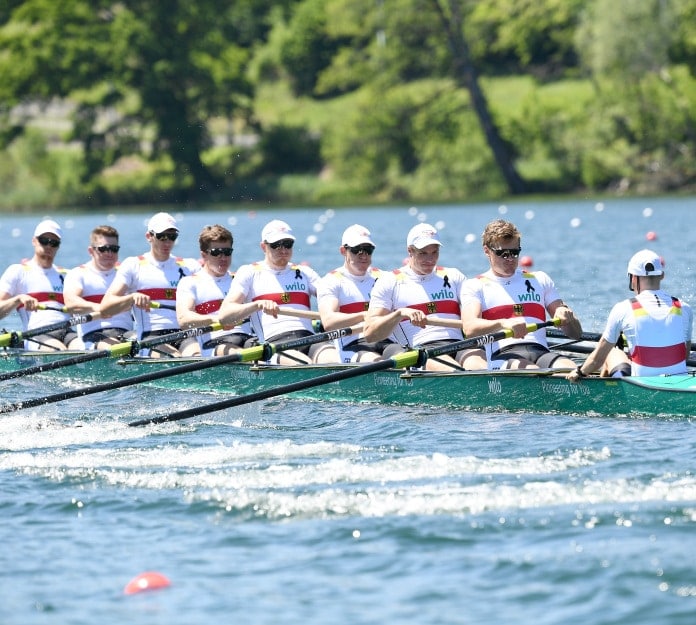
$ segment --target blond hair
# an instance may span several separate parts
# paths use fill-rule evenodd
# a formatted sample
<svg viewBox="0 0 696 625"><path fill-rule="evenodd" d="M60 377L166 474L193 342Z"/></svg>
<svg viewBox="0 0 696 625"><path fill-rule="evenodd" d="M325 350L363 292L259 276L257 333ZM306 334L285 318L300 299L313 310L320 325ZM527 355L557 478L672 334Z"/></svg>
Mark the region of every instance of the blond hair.
<svg viewBox="0 0 696 625"><path fill-rule="evenodd" d="M497 242L509 240L515 238L519 238L521 241L521 235L516 226L510 222L501 219L490 222L485 228L482 235L482 241L483 245L490 248Z"/></svg>

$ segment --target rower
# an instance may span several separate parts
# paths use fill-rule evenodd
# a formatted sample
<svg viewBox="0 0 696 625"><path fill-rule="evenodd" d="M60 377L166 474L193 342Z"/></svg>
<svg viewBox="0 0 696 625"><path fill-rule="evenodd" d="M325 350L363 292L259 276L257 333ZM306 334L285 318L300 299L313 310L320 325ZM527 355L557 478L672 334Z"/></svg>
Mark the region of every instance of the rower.
<svg viewBox="0 0 696 625"><path fill-rule="evenodd" d="M4 318L15 309L18 313L25 331L67 320L69 316L64 310L63 286L66 270L54 263L62 241L62 229L56 221L48 219L39 223L35 228L32 239L34 254L32 258L9 266L0 277L0 318ZM70 325L48 333L35 335L25 341L25 348L35 348L41 350L58 350L73 349L83 346L75 331Z"/></svg>
<svg viewBox="0 0 696 625"><path fill-rule="evenodd" d="M629 289L636 295L615 304L610 313L603 333L596 347L583 363L567 376L568 380L575 382L599 369L602 376L610 377L635 376L649 376L685 373L687 369L686 360L690 353L692 334L692 309L687 303L669 294L661 288L661 282L664 277L663 262L659 255L648 249L643 249L632 256L627 267ZM616 346L621 335L625 337L628 354Z"/></svg>

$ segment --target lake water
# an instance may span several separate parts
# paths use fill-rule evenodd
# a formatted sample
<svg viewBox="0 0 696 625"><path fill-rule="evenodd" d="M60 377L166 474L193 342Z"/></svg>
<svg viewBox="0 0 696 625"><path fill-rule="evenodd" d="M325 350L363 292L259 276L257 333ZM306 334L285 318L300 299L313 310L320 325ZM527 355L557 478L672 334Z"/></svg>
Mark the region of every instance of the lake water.
<svg viewBox="0 0 696 625"><path fill-rule="evenodd" d="M126 428L126 421L216 401L210 394L163 393L153 388L130 387L0 417L0 623L21 625L246 623L253 624L479 624L484 623L692 625L696 614L696 572L693 553L696 519L696 436L693 419L504 414L300 401L282 397L171 424L141 428ZM446 206L377 208L183 212L176 254L197 256L197 234L203 225L222 222L235 233L234 266L259 259L260 228L273 217L289 220L298 238L294 261L307 261L322 274L338 265L342 229L356 222L370 227L378 247L373 261L383 269L402 265L407 230L421 219L440 226L444 243L440 261L472 276L486 269L479 238L485 223L502 215L521 229L523 254L552 275L564 299L575 309L586 331L600 332L612 303L627 296L626 260L647 245L665 257L665 288L695 305L693 199L648 199ZM55 214L65 231L57 262L70 267L85 260L89 230L99 223L111 223L121 231L122 256L144 252L146 213ZM0 216L3 267L31 254L30 237L39 218ZM34 398L62 389L48 377L2 382L2 399ZM144 571L159 571L172 582L169 588L126 596L124 586ZM13 314L0 322L7 329L19 327Z"/></svg>

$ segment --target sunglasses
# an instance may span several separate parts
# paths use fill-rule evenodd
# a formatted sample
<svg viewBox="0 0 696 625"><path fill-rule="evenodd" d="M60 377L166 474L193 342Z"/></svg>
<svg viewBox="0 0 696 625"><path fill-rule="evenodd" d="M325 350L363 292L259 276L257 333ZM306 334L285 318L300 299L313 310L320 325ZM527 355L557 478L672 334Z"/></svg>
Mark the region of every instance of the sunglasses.
<svg viewBox="0 0 696 625"><path fill-rule="evenodd" d="M214 248L208 249L206 253L212 256L217 257L223 255L227 257L231 256L233 251L233 247L225 247L223 248Z"/></svg>
<svg viewBox="0 0 696 625"><path fill-rule="evenodd" d="M172 241L172 242L176 241L179 235L178 233L167 233L165 232L161 233L157 233L151 232L150 234L154 236L158 241L167 240Z"/></svg>
<svg viewBox="0 0 696 625"><path fill-rule="evenodd" d="M36 238L42 246L48 246L52 247L57 248L61 245L61 241L58 239L53 239L48 237L40 236Z"/></svg>
<svg viewBox="0 0 696 625"><path fill-rule="evenodd" d="M114 253L118 253L120 249L120 245L103 245L101 246L92 246L92 248L102 254L108 252Z"/></svg>
<svg viewBox="0 0 696 625"><path fill-rule="evenodd" d="M514 258L518 258L521 252L521 248L509 249L504 249L500 248L498 249L492 248L488 248L496 254L496 256L501 257L504 259Z"/></svg>
<svg viewBox="0 0 696 625"><path fill-rule="evenodd" d="M281 248L288 249L292 249L294 245L294 240L286 239L287 240L282 240L272 243L267 243L271 249L275 250Z"/></svg>
<svg viewBox="0 0 696 625"><path fill-rule="evenodd" d="M367 245L351 247L346 244L345 248L355 255L361 255L363 254L371 256L375 250L374 246Z"/></svg>

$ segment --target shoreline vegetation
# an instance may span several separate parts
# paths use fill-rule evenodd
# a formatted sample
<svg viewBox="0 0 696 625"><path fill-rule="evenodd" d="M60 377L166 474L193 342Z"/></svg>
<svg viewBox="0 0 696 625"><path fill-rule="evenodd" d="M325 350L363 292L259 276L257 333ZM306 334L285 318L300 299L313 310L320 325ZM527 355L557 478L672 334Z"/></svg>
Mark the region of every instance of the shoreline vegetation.
<svg viewBox="0 0 696 625"><path fill-rule="evenodd" d="M510 10L509 0L452 1L444 0L294 0L235 3L223 11L214 0L173 8L164 0L142 7L130 0L115 4L111 11L98 11L86 0L76 0L67 7L49 0L14 0L0 14L0 213L11 213L163 205L187 210L229 204L245 207L471 203L585 196L644 197L696 192L696 0L541 0Z"/></svg>

